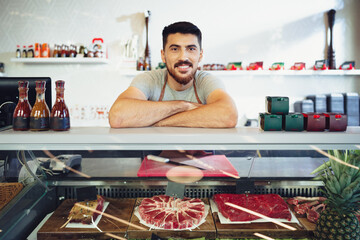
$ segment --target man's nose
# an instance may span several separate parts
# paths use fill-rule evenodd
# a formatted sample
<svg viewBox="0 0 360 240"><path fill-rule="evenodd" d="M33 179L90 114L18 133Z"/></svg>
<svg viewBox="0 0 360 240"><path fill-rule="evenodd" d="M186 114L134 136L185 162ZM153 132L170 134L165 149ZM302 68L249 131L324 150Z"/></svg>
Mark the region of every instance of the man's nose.
<svg viewBox="0 0 360 240"><path fill-rule="evenodd" d="M188 54L186 50L187 49L182 49L180 52L179 59L184 61L187 60L188 60Z"/></svg>

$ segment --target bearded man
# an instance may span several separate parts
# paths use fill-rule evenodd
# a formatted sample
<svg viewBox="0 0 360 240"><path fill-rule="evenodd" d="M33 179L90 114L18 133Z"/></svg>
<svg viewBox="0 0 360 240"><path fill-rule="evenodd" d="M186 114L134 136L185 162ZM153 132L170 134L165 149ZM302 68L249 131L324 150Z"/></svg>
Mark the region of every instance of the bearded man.
<svg viewBox="0 0 360 240"><path fill-rule="evenodd" d="M236 126L238 117L236 107L233 100L226 92L222 82L217 78L206 72L198 70L199 63L202 59L203 55L203 50L201 46L202 36L200 29L192 23L186 22L176 22L164 28L162 33L163 37L163 48L161 52L162 61L166 64L166 69L155 70L143 73L136 76L131 83L130 87L119 96L111 108L109 114L109 122L111 127L116 128L157 126L189 127L220 128L231 128Z"/></svg>

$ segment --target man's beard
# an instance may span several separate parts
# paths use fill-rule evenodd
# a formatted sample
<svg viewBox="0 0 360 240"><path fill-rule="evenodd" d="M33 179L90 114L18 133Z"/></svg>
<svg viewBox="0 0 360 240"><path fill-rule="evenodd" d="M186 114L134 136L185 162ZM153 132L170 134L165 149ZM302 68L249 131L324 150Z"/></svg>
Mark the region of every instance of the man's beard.
<svg viewBox="0 0 360 240"><path fill-rule="evenodd" d="M179 62L174 65L174 69L171 69L166 62L166 67L168 72L173 79L180 84L184 85L188 84L192 79L193 81L196 72L196 68L195 71L193 68L193 71L189 76L183 77L177 75L175 71L175 68L179 65L183 64L183 63L191 65L191 67L193 66L189 61L185 61L183 62Z"/></svg>

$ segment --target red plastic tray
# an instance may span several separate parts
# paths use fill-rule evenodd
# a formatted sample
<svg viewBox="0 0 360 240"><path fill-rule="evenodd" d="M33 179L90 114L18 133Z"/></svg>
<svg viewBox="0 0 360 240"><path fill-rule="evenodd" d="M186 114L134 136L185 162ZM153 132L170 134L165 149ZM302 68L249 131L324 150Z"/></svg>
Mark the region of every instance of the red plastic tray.
<svg viewBox="0 0 360 240"><path fill-rule="evenodd" d="M212 167L211 169L201 170L204 177L227 177L238 176L238 172L236 170L230 162L225 155L209 155L211 156L198 157L199 160L205 164ZM171 169L179 166L169 163L164 163L158 162L151 160L149 160L145 157L138 171L137 176L140 177L166 177L167 172Z"/></svg>

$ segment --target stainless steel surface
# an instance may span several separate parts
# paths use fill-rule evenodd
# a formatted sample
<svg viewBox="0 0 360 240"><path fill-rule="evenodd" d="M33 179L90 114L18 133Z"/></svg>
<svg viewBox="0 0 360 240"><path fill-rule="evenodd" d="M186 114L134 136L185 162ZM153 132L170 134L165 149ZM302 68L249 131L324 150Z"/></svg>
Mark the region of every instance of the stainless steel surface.
<svg viewBox="0 0 360 240"><path fill-rule="evenodd" d="M310 178L315 176L310 174L313 170L324 162L327 158L295 157L265 157L261 158L235 157L228 157L229 160L238 172L240 177L248 177L250 170L252 171L250 177L270 178ZM83 158L81 166L78 170L92 178L137 178L137 171L139 170L141 163L141 158ZM62 177L62 181L68 178L76 178L83 179L83 177L75 173L70 173ZM251 167L253 162L253 167Z"/></svg>
<svg viewBox="0 0 360 240"><path fill-rule="evenodd" d="M264 178L268 177L277 178L310 178L315 176L310 174L313 170L327 160L326 158L297 157L264 157L260 158L256 157L254 160L254 165L251 171L250 177L259 177ZM238 172L240 177L248 177L253 159L251 158L246 158L230 157L229 159L230 161Z"/></svg>
<svg viewBox="0 0 360 240"><path fill-rule="evenodd" d="M81 166L78 170L92 177L102 177L106 178L113 177L137 177L137 172L141 164L141 158L83 158L82 161ZM67 177L82 177L74 173L69 173Z"/></svg>
<svg viewBox="0 0 360 240"><path fill-rule="evenodd" d="M96 127L88 128L85 127L81 128L73 128L68 131L55 133L51 131L41 132L16 132L12 130L7 130L0 133L0 150L38 150L42 149L53 150L172 150L176 149L193 150L231 150L244 149L251 150L266 149L289 150L310 149L314 146L323 149L356 149L360 148L360 127L348 127L347 132L267 132L261 131L257 128L242 128L219 129L195 128L183 128L169 127L159 128L155 127L139 128L113 129L105 127Z"/></svg>

